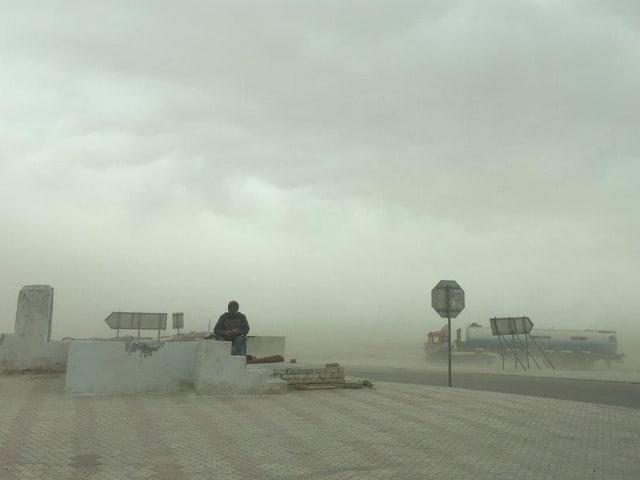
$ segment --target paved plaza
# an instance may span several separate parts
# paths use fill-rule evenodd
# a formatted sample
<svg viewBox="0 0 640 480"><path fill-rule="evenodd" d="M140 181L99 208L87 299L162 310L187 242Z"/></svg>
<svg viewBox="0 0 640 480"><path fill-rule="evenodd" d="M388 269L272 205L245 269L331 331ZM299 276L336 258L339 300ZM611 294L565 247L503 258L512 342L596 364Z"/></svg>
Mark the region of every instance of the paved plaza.
<svg viewBox="0 0 640 480"><path fill-rule="evenodd" d="M449 388L387 383L376 384L374 389L294 391L279 395L224 397L197 396L193 394L117 396L65 396L63 376L14 375L0 377L0 479L301 479L528 479L604 479L640 479L640 411L592 404Z"/></svg>

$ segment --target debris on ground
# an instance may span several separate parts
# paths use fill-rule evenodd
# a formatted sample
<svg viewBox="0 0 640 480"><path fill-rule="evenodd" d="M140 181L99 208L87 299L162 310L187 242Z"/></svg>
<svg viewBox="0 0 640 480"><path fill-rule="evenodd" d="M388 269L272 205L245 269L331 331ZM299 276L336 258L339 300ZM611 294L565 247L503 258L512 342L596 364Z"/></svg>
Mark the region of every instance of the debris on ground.
<svg viewBox="0 0 640 480"><path fill-rule="evenodd" d="M350 377L345 377L344 388L356 389L365 388L373 388L373 384L370 380Z"/></svg>
<svg viewBox="0 0 640 480"><path fill-rule="evenodd" d="M284 362L284 357L280 355L273 355L265 357L256 357L252 355L246 355L246 364L254 364L275 363L279 363Z"/></svg>

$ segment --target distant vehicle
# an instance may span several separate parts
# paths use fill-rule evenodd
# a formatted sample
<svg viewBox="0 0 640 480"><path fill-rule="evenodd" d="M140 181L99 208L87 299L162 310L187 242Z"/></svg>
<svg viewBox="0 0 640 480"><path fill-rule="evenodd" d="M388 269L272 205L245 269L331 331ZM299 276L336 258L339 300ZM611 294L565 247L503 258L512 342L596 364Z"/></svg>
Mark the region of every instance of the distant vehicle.
<svg viewBox="0 0 640 480"><path fill-rule="evenodd" d="M530 354L536 357L541 357L540 349L553 362L561 366L577 366L590 367L602 360L608 367L613 362L622 362L624 354L618 352L616 331L600 330L539 329L534 327L526 341L523 335L515 344L520 352L527 340ZM452 349L456 358L478 363L487 363L495 361L497 355L505 354L509 355L510 348L514 345L513 339L508 336L501 344L498 337L492 335L491 327L485 327L473 322L465 328L465 340L462 339L462 328L456 329L456 338L452 340ZM447 325L444 325L440 330L429 332L425 344L425 352L428 360L438 361L446 358L448 354Z"/></svg>

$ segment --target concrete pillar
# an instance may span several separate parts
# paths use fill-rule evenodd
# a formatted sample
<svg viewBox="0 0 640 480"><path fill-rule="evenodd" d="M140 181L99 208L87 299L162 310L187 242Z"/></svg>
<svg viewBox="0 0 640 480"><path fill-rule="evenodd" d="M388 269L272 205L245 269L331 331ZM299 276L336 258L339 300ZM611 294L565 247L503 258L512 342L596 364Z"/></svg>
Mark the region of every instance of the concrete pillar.
<svg viewBox="0 0 640 480"><path fill-rule="evenodd" d="M18 300L14 333L17 335L38 338L48 342L50 339L51 333L53 306L53 287L45 285L24 286L20 291Z"/></svg>

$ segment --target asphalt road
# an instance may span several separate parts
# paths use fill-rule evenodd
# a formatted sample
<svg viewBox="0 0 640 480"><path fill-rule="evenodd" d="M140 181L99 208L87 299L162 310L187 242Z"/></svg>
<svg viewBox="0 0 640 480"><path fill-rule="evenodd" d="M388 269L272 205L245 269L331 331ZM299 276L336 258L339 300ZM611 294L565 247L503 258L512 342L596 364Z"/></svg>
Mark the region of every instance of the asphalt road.
<svg viewBox="0 0 640 480"><path fill-rule="evenodd" d="M640 409L640 383L631 383L575 379L531 377L485 373L454 372L452 374L452 386L460 388L569 400L631 408ZM384 367L356 366L345 365L346 376L365 378L372 381L393 382L439 386L448 386L448 371L424 371L408 369Z"/></svg>

